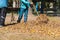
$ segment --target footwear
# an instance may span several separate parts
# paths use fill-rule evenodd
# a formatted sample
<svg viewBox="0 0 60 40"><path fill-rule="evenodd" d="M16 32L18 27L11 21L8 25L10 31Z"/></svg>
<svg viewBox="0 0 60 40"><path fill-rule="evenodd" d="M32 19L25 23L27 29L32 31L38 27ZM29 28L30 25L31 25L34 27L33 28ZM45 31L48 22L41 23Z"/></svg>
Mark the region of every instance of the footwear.
<svg viewBox="0 0 60 40"><path fill-rule="evenodd" d="M17 23L20 23L20 20L17 20Z"/></svg>
<svg viewBox="0 0 60 40"><path fill-rule="evenodd" d="M0 28L4 26L0 25Z"/></svg>

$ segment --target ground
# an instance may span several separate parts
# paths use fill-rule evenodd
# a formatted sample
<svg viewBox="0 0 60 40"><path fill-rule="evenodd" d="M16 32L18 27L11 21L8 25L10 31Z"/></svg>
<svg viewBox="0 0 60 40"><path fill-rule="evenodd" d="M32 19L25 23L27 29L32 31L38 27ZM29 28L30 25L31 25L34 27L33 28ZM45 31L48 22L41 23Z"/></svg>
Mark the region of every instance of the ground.
<svg viewBox="0 0 60 40"><path fill-rule="evenodd" d="M47 22L49 23L41 23L37 24L34 22L38 20L36 20L37 16L32 15L29 11L28 21L27 24L24 24L23 22L23 18L21 23L11 24L13 25L8 25L4 27L0 28L0 40L60 40L60 17L56 17L58 16L54 17L53 16L51 17L48 16L49 21ZM11 18L11 15L10 14L8 15L7 16L5 24L10 24L11 20L10 22ZM15 13L15 23L17 19L17 15Z"/></svg>

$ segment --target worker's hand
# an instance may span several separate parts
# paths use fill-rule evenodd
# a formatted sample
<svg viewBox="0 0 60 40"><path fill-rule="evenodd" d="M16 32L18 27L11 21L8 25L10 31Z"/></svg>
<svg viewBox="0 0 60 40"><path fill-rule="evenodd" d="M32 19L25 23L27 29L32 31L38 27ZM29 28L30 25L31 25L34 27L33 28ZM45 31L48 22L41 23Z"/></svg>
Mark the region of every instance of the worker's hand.
<svg viewBox="0 0 60 40"><path fill-rule="evenodd" d="M33 7L33 2L32 3L31 1L30 6Z"/></svg>
<svg viewBox="0 0 60 40"><path fill-rule="evenodd" d="M33 2L29 3L32 4L33 4Z"/></svg>

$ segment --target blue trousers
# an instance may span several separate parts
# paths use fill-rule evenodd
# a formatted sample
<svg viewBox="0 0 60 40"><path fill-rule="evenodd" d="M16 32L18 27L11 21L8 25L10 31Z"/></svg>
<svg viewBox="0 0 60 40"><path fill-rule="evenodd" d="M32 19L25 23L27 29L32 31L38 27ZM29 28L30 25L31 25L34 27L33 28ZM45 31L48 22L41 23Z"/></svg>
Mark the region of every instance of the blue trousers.
<svg viewBox="0 0 60 40"><path fill-rule="evenodd" d="M40 11L43 15L44 13L44 5L41 5Z"/></svg>
<svg viewBox="0 0 60 40"><path fill-rule="evenodd" d="M0 8L0 25L4 25L6 16L6 8L4 7L2 8Z"/></svg>
<svg viewBox="0 0 60 40"><path fill-rule="evenodd" d="M20 22L23 16L24 13L24 22L27 22L28 14L28 9L20 8L18 20L20 20Z"/></svg>
<svg viewBox="0 0 60 40"><path fill-rule="evenodd" d="M35 7L36 5L36 11L38 11L38 3L37 1Z"/></svg>

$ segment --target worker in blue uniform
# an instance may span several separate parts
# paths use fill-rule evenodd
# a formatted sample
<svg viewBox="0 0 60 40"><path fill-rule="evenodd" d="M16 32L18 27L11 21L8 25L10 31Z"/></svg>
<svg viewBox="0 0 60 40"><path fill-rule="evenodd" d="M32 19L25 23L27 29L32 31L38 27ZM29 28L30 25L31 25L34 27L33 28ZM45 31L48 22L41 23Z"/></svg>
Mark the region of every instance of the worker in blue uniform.
<svg viewBox="0 0 60 40"><path fill-rule="evenodd" d="M1 27L5 25L4 22L5 24L6 12L6 8L8 7L7 3L8 5L8 0L0 0L0 27Z"/></svg>
<svg viewBox="0 0 60 40"><path fill-rule="evenodd" d="M45 1L44 3L45 0L41 0L41 4L40 13L43 14L44 14L45 5Z"/></svg>
<svg viewBox="0 0 60 40"><path fill-rule="evenodd" d="M19 13L19 16L17 22L20 23L23 16L24 13L24 22L26 23L27 22L28 14L28 9L30 5L30 2L27 0L20 0L20 9L18 13Z"/></svg>

